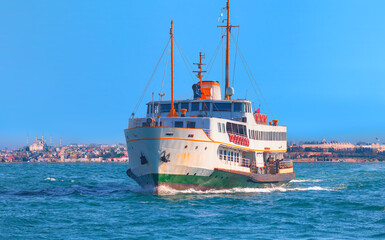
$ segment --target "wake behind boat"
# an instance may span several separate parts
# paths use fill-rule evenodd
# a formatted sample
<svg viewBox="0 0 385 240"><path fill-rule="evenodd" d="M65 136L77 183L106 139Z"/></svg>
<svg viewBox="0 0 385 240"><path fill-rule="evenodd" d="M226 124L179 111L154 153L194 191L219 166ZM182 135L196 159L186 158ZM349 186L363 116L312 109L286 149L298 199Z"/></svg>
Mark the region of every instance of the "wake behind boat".
<svg viewBox="0 0 385 240"><path fill-rule="evenodd" d="M235 90L229 86L229 65L231 28L236 27L230 24L230 6L228 0L226 8L226 25L221 27L225 27L226 47L226 60L224 98L222 98L221 85L216 81L203 81L204 54L200 53L197 75L199 82L193 85L194 98L187 100L174 100L173 53L174 41L173 22L171 22L170 38L171 58L171 100L167 101L160 100L147 103L147 116L140 118L130 117L128 128L124 130L129 158L129 168L126 174L135 180L139 185L155 194L162 194L162 186L178 190L193 189L197 190L220 189L240 187L259 187L268 184L277 184L287 182L295 178L292 161L284 160L283 154L287 147L287 131L286 126L278 126L278 120L268 121L267 114L260 114L260 108L253 112L251 101L244 99L232 99Z"/></svg>

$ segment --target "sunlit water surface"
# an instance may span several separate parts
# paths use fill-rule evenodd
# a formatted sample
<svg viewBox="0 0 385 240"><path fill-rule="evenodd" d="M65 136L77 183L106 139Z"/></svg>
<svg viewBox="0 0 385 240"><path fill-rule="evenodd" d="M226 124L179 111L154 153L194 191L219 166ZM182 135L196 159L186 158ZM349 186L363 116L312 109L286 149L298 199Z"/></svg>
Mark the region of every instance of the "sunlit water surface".
<svg viewBox="0 0 385 240"><path fill-rule="evenodd" d="M140 188L124 174L127 169L127 164L47 163L4 164L0 165L0 239L163 239L167 238L180 239L328 239L385 238L385 163L371 163L357 164L341 163L295 164L296 179L285 185L278 187L219 190L204 192L167 190L168 195L156 196L143 194Z"/></svg>

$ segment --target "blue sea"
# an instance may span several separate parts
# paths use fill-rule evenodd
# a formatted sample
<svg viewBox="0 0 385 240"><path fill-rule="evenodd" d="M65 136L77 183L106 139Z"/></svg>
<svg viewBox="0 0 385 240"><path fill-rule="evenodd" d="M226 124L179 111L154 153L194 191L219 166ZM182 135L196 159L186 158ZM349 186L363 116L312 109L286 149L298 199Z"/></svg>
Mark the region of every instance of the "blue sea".
<svg viewBox="0 0 385 240"><path fill-rule="evenodd" d="M0 239L385 239L385 163L295 163L296 179L284 186L255 189L234 189L204 192L169 190L167 195L157 196L143 194L135 182L126 176L127 164L117 163L1 163L0 168Z"/></svg>

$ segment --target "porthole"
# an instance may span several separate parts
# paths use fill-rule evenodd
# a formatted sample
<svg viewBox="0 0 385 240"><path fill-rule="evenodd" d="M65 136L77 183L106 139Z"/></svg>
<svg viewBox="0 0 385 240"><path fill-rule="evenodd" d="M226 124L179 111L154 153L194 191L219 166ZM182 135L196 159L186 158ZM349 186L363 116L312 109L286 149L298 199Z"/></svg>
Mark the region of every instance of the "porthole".
<svg viewBox="0 0 385 240"><path fill-rule="evenodd" d="M185 174L188 175L189 175L189 173Z"/></svg>
<svg viewBox="0 0 385 240"><path fill-rule="evenodd" d="M207 147L205 147L205 150L207 150Z"/></svg>
<svg viewBox="0 0 385 240"><path fill-rule="evenodd" d="M198 146L196 146L195 149L198 149Z"/></svg>
<svg viewBox="0 0 385 240"><path fill-rule="evenodd" d="M183 148L187 149L188 145L184 145L186 146Z"/></svg>

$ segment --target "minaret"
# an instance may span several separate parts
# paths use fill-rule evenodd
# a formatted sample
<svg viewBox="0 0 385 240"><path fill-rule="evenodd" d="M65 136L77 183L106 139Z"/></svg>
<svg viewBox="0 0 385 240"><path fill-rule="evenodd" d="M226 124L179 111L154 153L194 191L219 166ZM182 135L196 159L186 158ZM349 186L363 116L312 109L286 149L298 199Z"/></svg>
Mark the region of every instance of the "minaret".
<svg viewBox="0 0 385 240"><path fill-rule="evenodd" d="M52 136L50 136L50 145L52 148Z"/></svg>
<svg viewBox="0 0 385 240"><path fill-rule="evenodd" d="M62 147L62 138L60 138L60 147Z"/></svg>
<svg viewBox="0 0 385 240"><path fill-rule="evenodd" d="M44 135L42 135L42 143L44 143Z"/></svg>
<svg viewBox="0 0 385 240"><path fill-rule="evenodd" d="M29 146L29 136L27 134L27 146Z"/></svg>

